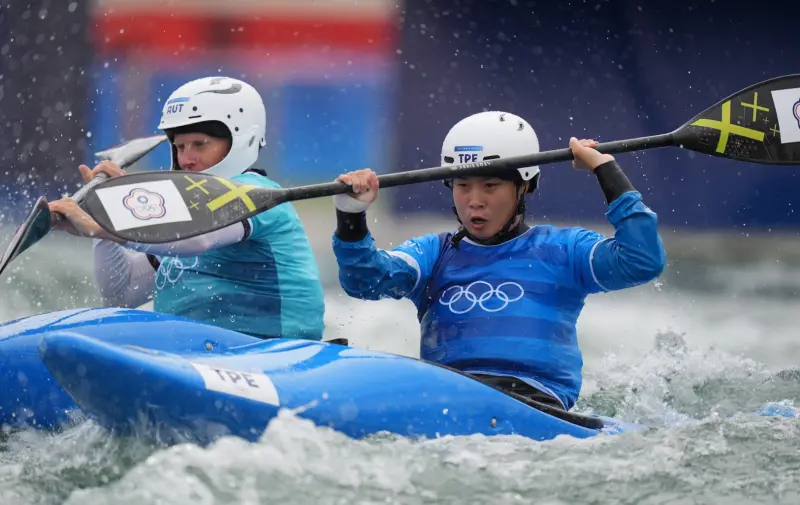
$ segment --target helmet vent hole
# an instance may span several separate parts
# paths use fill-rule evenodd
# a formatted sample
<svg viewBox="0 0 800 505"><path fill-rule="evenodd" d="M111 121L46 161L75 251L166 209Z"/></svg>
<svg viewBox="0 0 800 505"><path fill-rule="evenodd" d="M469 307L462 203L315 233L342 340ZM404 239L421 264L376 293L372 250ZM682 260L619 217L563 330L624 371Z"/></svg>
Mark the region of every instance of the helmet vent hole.
<svg viewBox="0 0 800 505"><path fill-rule="evenodd" d="M454 158L449 156L445 156L444 159L445 162L448 163L454 163L455 159Z"/></svg>
<svg viewBox="0 0 800 505"><path fill-rule="evenodd" d="M239 127L236 127L234 128L237 133L239 131Z"/></svg>
<svg viewBox="0 0 800 505"><path fill-rule="evenodd" d="M524 128L524 124L521 120L518 124L518 130L516 131L522 131Z"/></svg>
<svg viewBox="0 0 800 505"><path fill-rule="evenodd" d="M198 109L197 106L193 106L192 110L195 111L199 110Z"/></svg>
<svg viewBox="0 0 800 505"><path fill-rule="evenodd" d="M483 158L484 161L496 159L498 159L501 157L498 155L492 155L483 157Z"/></svg>
<svg viewBox="0 0 800 505"><path fill-rule="evenodd" d="M239 111L241 113L243 113L243 108L240 108Z"/></svg>
<svg viewBox="0 0 800 505"><path fill-rule="evenodd" d="M231 115L229 113L227 116L227 119L231 119Z"/></svg>
<svg viewBox="0 0 800 505"><path fill-rule="evenodd" d="M255 136L252 136L248 144L248 147L251 147L253 144L255 140Z"/></svg>

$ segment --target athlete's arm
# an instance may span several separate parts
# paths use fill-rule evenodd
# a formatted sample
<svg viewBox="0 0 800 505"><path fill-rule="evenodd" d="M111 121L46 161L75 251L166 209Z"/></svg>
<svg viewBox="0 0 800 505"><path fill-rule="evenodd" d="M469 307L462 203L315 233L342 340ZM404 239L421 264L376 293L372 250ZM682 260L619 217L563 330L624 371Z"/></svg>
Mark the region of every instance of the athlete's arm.
<svg viewBox="0 0 800 505"><path fill-rule="evenodd" d="M137 307L147 302L152 297L154 289L155 270L145 254L127 250L114 241L94 239L94 273L104 305L129 308Z"/></svg>
<svg viewBox="0 0 800 505"><path fill-rule="evenodd" d="M613 238L605 238L596 233L583 230L577 234L575 244L578 259L576 263L577 273L583 284L592 292L617 290L646 283L658 277L666 266L666 254L657 227L657 215L643 203L641 194L635 189L616 161L612 160L599 165L594 172L608 203L606 217L616 230Z"/></svg>
<svg viewBox="0 0 800 505"><path fill-rule="evenodd" d="M250 220L243 222L238 222L221 229L201 235L172 242L156 244L148 244L129 242L122 244L125 248L135 251L156 255L179 257L187 257L196 256L210 250L216 249L237 243L248 238L250 234L251 227Z"/></svg>
<svg viewBox="0 0 800 505"><path fill-rule="evenodd" d="M344 291L350 296L363 299L376 300L382 298L400 299L405 297L415 299L424 288L437 258L439 250L438 237L434 235L427 235L409 240L392 250L387 251L377 248L367 226L366 212L349 213L337 209L337 226L333 238L333 251L339 267L339 281Z"/></svg>

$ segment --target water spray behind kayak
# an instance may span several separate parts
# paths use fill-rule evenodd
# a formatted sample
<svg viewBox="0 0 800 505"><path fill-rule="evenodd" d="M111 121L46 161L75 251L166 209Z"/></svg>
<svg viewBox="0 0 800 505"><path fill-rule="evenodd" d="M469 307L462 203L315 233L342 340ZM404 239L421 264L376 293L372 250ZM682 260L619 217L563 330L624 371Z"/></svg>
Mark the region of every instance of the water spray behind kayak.
<svg viewBox="0 0 800 505"><path fill-rule="evenodd" d="M0 275L4 271L10 262L43 238L52 230L54 217L49 210L49 206L45 197L40 197L24 222L17 228L10 244L0 261ZM129 167L146 155L167 139L166 135L157 135L132 140L96 153L97 157L103 160L111 160L118 164L123 169ZM81 202L89 190L104 181L108 176L102 172L75 193L72 197L77 203Z"/></svg>

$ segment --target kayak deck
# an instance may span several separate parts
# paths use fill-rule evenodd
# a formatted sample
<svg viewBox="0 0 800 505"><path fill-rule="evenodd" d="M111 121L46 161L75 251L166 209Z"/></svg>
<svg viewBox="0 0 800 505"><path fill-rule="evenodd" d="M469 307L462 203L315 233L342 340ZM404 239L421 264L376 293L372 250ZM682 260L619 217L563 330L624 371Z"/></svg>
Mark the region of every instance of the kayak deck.
<svg viewBox="0 0 800 505"><path fill-rule="evenodd" d="M70 331L45 334L41 348L42 360L80 407L101 425L122 433L132 433L167 443L189 441L206 444L223 435L233 435L256 441L281 409L289 409L321 426L327 426L356 438L384 432L411 437L435 437L447 435L520 435L542 441L564 435L585 438L607 431L618 432L629 428L613 420L593 421L593 429L550 415L462 373L410 358L318 342L274 339L237 347L216 355L186 354L181 356L152 350L112 345ZM588 423L584 416L568 415L573 418Z"/></svg>

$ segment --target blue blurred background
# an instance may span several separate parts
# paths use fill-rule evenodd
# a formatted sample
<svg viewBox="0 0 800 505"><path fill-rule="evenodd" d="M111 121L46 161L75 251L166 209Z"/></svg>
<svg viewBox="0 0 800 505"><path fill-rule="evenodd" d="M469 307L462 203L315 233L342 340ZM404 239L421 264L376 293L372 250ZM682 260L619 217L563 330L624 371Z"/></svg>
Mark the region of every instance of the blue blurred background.
<svg viewBox="0 0 800 505"><path fill-rule="evenodd" d="M205 75L228 75L245 79L261 91L268 109L268 144L259 162L280 184L293 185L328 181L343 171L370 166L381 173L440 165L439 148L448 129L462 117L483 110L506 110L524 116L538 132L543 149L563 148L571 135L605 141L668 132L730 93L764 79L800 71L800 46L796 42L797 3L686 1L649 3L632 1L556 2L509 0L337 0L319 1L95 0L56 2L7 2L0 11L0 78L0 109L3 199L0 210L7 218L20 219L33 197L71 192L78 186L76 164L93 162L92 153L127 139L155 133L162 102L182 82ZM800 225L795 196L800 187L796 169L744 164L670 148L617 156L638 189L669 229L792 230ZM564 163L544 167L540 192L528 204L534 220L600 222L606 205L595 181ZM388 190L384 197L401 216L450 213L449 196L438 182ZM138 169L162 169L167 165L168 151L164 145L140 163Z"/></svg>

